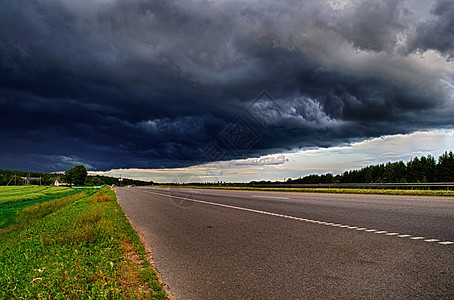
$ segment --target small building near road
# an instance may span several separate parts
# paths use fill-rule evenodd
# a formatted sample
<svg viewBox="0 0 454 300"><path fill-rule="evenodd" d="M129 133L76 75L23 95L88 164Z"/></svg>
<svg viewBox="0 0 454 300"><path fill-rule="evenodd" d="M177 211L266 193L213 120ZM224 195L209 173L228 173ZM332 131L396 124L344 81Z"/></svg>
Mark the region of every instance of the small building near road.
<svg viewBox="0 0 454 300"><path fill-rule="evenodd" d="M52 185L55 186L68 186L69 184L62 181L60 178L56 178L53 183Z"/></svg>

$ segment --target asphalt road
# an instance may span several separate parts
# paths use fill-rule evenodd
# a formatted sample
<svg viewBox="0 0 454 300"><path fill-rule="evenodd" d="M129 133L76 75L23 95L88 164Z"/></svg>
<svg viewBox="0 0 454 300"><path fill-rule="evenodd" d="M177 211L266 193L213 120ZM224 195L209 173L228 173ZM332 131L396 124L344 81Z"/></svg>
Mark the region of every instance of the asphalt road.
<svg viewBox="0 0 454 300"><path fill-rule="evenodd" d="M133 224L145 237L151 248L156 266L174 298L181 299L454 299L454 198L319 194L149 188L116 188L118 201Z"/></svg>

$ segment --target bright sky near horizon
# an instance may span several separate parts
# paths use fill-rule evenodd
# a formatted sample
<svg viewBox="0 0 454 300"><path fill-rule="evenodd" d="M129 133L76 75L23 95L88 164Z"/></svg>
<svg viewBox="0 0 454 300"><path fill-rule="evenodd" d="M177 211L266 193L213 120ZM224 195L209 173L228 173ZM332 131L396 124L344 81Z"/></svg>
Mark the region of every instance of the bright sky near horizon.
<svg viewBox="0 0 454 300"><path fill-rule="evenodd" d="M228 161L212 163L183 168L163 169L118 169L105 172L90 172L90 174L132 178L163 183L170 182L186 183L197 182L207 182L212 183L220 181L227 182L249 182L253 180L265 180L280 181L290 178L297 178L312 174L323 174L327 173L338 174L351 169L358 169L364 166L402 160L406 162L415 157L431 155L437 159L441 154L454 148L454 130L438 130L437 131L417 132L411 134L387 136L354 143L350 145L328 148L324 148L270 155L258 158Z"/></svg>

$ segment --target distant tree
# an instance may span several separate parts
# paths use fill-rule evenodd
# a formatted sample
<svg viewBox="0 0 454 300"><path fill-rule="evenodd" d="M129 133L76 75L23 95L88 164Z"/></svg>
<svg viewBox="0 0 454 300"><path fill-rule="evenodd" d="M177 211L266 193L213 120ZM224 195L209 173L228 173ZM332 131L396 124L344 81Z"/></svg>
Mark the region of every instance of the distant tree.
<svg viewBox="0 0 454 300"><path fill-rule="evenodd" d="M401 161L392 163L389 162L385 165L385 169L383 177L383 182L391 183L395 183L404 182L406 179L406 165Z"/></svg>
<svg viewBox="0 0 454 300"><path fill-rule="evenodd" d="M407 163L407 179L411 182L431 182L436 181L434 177L436 165L435 159L430 155L427 157L423 156L420 158L416 157L412 160Z"/></svg>
<svg viewBox="0 0 454 300"><path fill-rule="evenodd" d="M8 178L2 174L0 174L0 185L6 185L8 182Z"/></svg>
<svg viewBox="0 0 454 300"><path fill-rule="evenodd" d="M64 180L68 182L70 185L74 184L78 186L83 186L85 182L85 180L87 176L87 172L86 168L82 165L78 165L64 172Z"/></svg>
<svg viewBox="0 0 454 300"><path fill-rule="evenodd" d="M442 182L453 182L454 180L454 155L452 151L448 152L450 153L446 152L444 154L439 157L438 162L435 168L436 172L437 181Z"/></svg>
<svg viewBox="0 0 454 300"><path fill-rule="evenodd" d="M88 176L86 180L86 185L93 186L100 186L104 184L103 180L100 179L99 176Z"/></svg>
<svg viewBox="0 0 454 300"><path fill-rule="evenodd" d="M427 180L422 182L434 182L435 180L435 175L436 163L435 158L430 155L429 155L426 157L422 156L421 159L422 166L423 170L424 178Z"/></svg>
<svg viewBox="0 0 454 300"><path fill-rule="evenodd" d="M321 181L319 182L324 183L332 183L334 182L334 178L332 174L330 173L325 174L320 176Z"/></svg>

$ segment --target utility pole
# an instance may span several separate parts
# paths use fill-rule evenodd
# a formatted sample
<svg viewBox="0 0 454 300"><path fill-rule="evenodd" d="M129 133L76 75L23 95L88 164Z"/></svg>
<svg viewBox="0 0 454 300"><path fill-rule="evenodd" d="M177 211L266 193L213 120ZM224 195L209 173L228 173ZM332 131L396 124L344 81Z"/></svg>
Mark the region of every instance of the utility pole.
<svg viewBox="0 0 454 300"><path fill-rule="evenodd" d="M15 180L15 175L12 177L11 178L7 184L8 187L9 185L14 178Z"/></svg>
<svg viewBox="0 0 454 300"><path fill-rule="evenodd" d="M26 176L25 177L21 177L24 181L26 186L29 186L30 185L30 181L33 180L39 180L40 182L40 187L42 184L42 177L32 177L31 178L30 173Z"/></svg>

